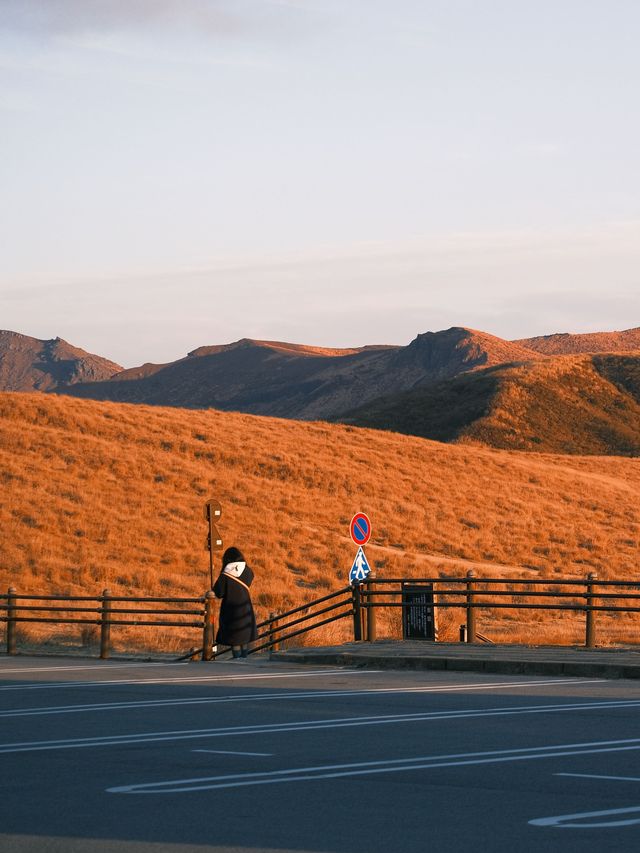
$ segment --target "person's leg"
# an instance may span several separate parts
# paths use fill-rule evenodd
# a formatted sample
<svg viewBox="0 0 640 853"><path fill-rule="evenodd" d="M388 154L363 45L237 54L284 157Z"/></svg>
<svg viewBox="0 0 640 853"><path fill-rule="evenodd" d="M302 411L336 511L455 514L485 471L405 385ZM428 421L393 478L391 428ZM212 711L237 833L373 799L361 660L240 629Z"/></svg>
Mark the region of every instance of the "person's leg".
<svg viewBox="0 0 640 853"><path fill-rule="evenodd" d="M248 646L245 644L241 646L241 654L242 658L247 658L248 656Z"/></svg>
<svg viewBox="0 0 640 853"><path fill-rule="evenodd" d="M240 658L241 656L242 651L242 647L239 645L233 645L232 648L232 655L234 659Z"/></svg>

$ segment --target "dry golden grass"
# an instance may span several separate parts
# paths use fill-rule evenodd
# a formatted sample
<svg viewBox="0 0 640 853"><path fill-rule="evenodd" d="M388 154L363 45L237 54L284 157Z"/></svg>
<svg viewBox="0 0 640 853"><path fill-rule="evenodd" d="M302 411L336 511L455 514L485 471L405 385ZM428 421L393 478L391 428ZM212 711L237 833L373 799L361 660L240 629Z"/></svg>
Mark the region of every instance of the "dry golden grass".
<svg viewBox="0 0 640 853"><path fill-rule="evenodd" d="M99 402L34 394L0 393L0 589L15 585L21 593L99 594L106 586L115 594L200 596L208 587L208 561L202 505L206 498L217 497L223 509L220 527L225 543L241 547L257 574L253 592L259 618L345 585L355 550L347 530L353 512L364 509L372 520L375 535L366 550L370 561L380 577L458 575L474 567L480 576L582 577L591 570L603 577L640 580L636 559L640 542L640 464L634 459L515 453L461 445L445 445L412 437L323 423L304 423L214 411L196 411ZM537 642L564 631L570 620L525 614ZM493 638L503 627L522 623L516 612L490 616L482 612L479 629ZM162 639L182 650L198 640L197 634L178 631L177 640ZM454 635L463 612L445 611ZM386 631L395 632L399 618L388 613ZM96 641L87 630L84 642Z"/></svg>
<svg viewBox="0 0 640 853"><path fill-rule="evenodd" d="M548 360L506 367L497 375L496 390L484 415L461 432L461 440L477 441L501 449L583 454L614 454L638 456L640 449L640 352L625 355L579 356L559 356Z"/></svg>
<svg viewBox="0 0 640 853"><path fill-rule="evenodd" d="M563 333L518 340L513 342L522 346L547 355L578 353L597 353L620 352L634 350L640 350L640 328L634 328L623 331L571 334Z"/></svg>

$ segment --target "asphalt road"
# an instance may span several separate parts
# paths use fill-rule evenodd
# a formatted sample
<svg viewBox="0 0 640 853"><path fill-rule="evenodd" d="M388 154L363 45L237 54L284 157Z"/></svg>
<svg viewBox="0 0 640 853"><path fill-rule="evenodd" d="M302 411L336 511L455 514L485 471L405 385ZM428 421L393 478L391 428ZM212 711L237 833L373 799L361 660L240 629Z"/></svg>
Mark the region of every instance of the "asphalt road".
<svg viewBox="0 0 640 853"><path fill-rule="evenodd" d="M301 667L275 662L140 664L3 656L0 660L0 850L15 853L120 853L230 851L327 851L331 853L411 853L415 851L598 851L635 852L640 846L640 682L489 676L461 673L373 671Z"/></svg>

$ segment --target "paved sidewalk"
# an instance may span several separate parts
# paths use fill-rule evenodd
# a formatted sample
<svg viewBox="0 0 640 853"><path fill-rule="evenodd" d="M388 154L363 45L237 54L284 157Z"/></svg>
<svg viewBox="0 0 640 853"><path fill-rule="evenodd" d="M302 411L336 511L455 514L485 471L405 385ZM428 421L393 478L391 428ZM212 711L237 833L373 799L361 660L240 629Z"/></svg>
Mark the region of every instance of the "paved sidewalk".
<svg viewBox="0 0 640 853"><path fill-rule="evenodd" d="M272 659L295 663L356 666L395 669L425 669L520 674L553 675L611 678L640 678L640 646L619 648L543 647L505 645L455 644L388 640L383 641L352 643L331 647L306 647L272 653Z"/></svg>

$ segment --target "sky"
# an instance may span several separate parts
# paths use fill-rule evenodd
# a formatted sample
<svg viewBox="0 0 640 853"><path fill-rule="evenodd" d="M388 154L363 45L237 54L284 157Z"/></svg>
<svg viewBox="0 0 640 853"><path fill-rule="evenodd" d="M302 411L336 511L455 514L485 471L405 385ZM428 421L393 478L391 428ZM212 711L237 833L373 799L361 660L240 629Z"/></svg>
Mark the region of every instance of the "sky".
<svg viewBox="0 0 640 853"><path fill-rule="evenodd" d="M175 360L201 345L225 343L245 337L339 347L379 343L407 344L418 334L460 324L511 339L561 331L582 332L640 327L640 113L636 101L640 72L640 4L635 0L0 0L0 327L43 339L57 337L126 366Z"/></svg>

